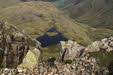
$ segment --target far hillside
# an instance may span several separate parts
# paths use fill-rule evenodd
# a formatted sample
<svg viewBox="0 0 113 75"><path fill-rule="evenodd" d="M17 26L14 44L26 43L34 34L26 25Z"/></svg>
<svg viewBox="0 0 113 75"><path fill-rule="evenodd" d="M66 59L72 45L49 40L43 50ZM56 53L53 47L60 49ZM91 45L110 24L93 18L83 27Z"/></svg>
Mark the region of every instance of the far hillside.
<svg viewBox="0 0 113 75"><path fill-rule="evenodd" d="M79 22L87 24L90 26L98 28L105 28L112 29L113 31L113 0L59 0L61 1L57 1L53 3L55 4L64 11L68 14L70 15L70 17L78 21Z"/></svg>

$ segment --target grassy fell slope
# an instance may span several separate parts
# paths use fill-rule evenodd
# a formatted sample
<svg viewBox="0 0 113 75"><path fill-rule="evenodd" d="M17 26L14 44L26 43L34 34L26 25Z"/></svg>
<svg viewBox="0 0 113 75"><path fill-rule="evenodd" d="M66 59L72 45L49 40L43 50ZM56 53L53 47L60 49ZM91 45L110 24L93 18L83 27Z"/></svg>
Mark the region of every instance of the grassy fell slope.
<svg viewBox="0 0 113 75"><path fill-rule="evenodd" d="M90 26L100 28L105 28L112 29L113 31L113 23L112 21L113 17L113 13L112 15L113 11L113 0L69 0L71 1L64 0L64 5L63 3L60 5L59 5L56 3L57 6L61 8L66 12L73 18L76 20L77 20L82 23L88 24ZM61 3L60 0L59 3ZM62 4L62 8L61 6Z"/></svg>
<svg viewBox="0 0 113 75"><path fill-rule="evenodd" d="M0 8L4 8L9 6L14 5L20 2L20 0L0 0Z"/></svg>
<svg viewBox="0 0 113 75"><path fill-rule="evenodd" d="M21 3L17 5L6 8L0 11L0 19L7 20L9 23L17 25L17 26L20 30L25 31L25 33L29 35L34 38L36 38L43 35L44 34L52 27L55 27L58 31L63 33L64 36L71 40L76 40L80 43L85 45L90 43L91 41L87 34L86 33L88 32L87 29L83 28L79 25L75 23L75 21L71 19L67 16L63 15L65 14L63 13L52 4L48 2L44 2L38 1L40 2L27 2Z"/></svg>

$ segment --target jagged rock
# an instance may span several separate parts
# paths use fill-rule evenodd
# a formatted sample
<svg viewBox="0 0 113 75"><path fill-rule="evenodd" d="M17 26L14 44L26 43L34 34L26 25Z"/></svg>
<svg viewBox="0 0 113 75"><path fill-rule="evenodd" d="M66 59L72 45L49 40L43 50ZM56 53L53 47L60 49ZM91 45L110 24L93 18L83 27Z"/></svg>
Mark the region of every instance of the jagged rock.
<svg viewBox="0 0 113 75"><path fill-rule="evenodd" d="M109 38L105 38L100 41L96 41L92 43L92 44L87 46L86 48L80 45L75 41L68 40L67 42L62 41L59 43L61 43L60 58L63 60L61 61L68 60L73 60L74 58L86 55L89 53L93 52L97 52L101 50L105 50L105 51L109 52L113 51L112 45L113 47L113 40L112 42L113 38L111 37Z"/></svg>
<svg viewBox="0 0 113 75"><path fill-rule="evenodd" d="M100 47L103 49L107 49L109 47L108 42L104 43L106 42L101 42L104 44Z"/></svg>
<svg viewBox="0 0 113 75"><path fill-rule="evenodd" d="M37 75L93 75L91 74L96 75L102 75L103 74L108 75L109 72L108 69L103 67L101 69L97 63L97 60L96 59L91 57L87 58L86 57L88 56L85 56L81 58L75 58L75 62L74 60L71 64L62 64L59 68L58 66L62 63L56 63L56 65L57 67L53 67L53 68L45 66L39 66L38 69L31 70L27 69L26 70L23 68L17 68L18 70L18 75L32 75L30 74ZM0 75L2 73L3 75L5 70L3 69L2 69L2 72L0 69ZM15 70L11 70L11 71L16 72ZM11 73L9 72L9 70L7 74Z"/></svg>
<svg viewBox="0 0 113 75"><path fill-rule="evenodd" d="M100 41L104 42L107 42L108 40L108 38L105 38Z"/></svg>
<svg viewBox="0 0 113 75"><path fill-rule="evenodd" d="M100 51L100 41L95 41L97 42L94 42L86 48L88 51L89 52L95 52Z"/></svg>
<svg viewBox="0 0 113 75"><path fill-rule="evenodd" d="M85 47L79 45L76 41L74 42L70 40L68 40L67 43L63 42L61 42L61 47L60 54L62 61L67 60L73 60L75 58L80 56L81 54L82 56L83 51L84 53Z"/></svg>
<svg viewBox="0 0 113 75"><path fill-rule="evenodd" d="M1 22L0 25L0 66L5 67L15 67L19 65L20 64L27 53L28 51L29 50L33 48L37 48L40 47L40 44L34 40L33 40L29 37L25 35L23 35L25 34L19 31L18 30L15 26L12 25L7 23L8 22L3 23L5 22Z"/></svg>
<svg viewBox="0 0 113 75"><path fill-rule="evenodd" d="M87 46L86 51L91 52L97 52L101 50L105 50L105 51L109 52L113 51L113 47L112 49L113 44L112 37L103 39L100 41L93 42L90 46L89 44L88 47Z"/></svg>
<svg viewBox="0 0 113 75"><path fill-rule="evenodd" d="M113 40L112 43L111 41L109 45L112 47L113 47Z"/></svg>
<svg viewBox="0 0 113 75"><path fill-rule="evenodd" d="M109 52L113 51L113 48L112 47L108 47L110 48L106 49L107 52Z"/></svg>
<svg viewBox="0 0 113 75"><path fill-rule="evenodd" d="M23 64L18 65L21 67L27 68L33 70L35 67L36 69L38 65L38 61L40 56L40 51L39 50L35 48L34 50L29 50L22 63Z"/></svg>

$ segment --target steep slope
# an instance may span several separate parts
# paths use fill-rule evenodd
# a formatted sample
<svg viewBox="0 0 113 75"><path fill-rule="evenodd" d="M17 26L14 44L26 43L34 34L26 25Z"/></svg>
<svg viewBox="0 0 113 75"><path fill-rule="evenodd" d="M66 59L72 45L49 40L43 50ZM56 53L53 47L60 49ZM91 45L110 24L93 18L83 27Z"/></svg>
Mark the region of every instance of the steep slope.
<svg viewBox="0 0 113 75"><path fill-rule="evenodd" d="M88 32L86 28L82 28L80 24L78 24L67 16L63 15L65 14L63 13L57 9L54 5L48 2L44 2L38 1L40 2L29 2L21 3L17 5L6 8L0 11L0 19L6 20L10 23L17 25L18 28L23 31L28 35L29 35L34 38L36 38L43 35L44 34L51 28L54 27L60 32L64 34L63 35L67 38L72 40L76 40L80 43L85 45L90 43L91 41L89 37L88 36Z"/></svg>
<svg viewBox="0 0 113 75"><path fill-rule="evenodd" d="M20 0L0 0L0 8L4 8L9 6L14 5L20 2Z"/></svg>
<svg viewBox="0 0 113 75"><path fill-rule="evenodd" d="M67 12L70 16L76 20L77 20L82 23L88 24L93 27L95 27L108 28L113 30L113 23L112 21L113 17L112 12L113 14L113 0L69 0L71 1L64 0L64 4L61 2L58 3L62 3L60 5L56 3L55 4L62 9L66 11L64 12Z"/></svg>
<svg viewBox="0 0 113 75"><path fill-rule="evenodd" d="M25 57L28 51L34 49L34 48L38 48L40 47L40 43L37 41L32 39L28 36L27 36L23 33L17 29L17 27L11 24L6 23L8 22L3 23L5 22L0 22L0 67L11 67L9 68L14 67L12 68L16 67L21 63L22 63L23 58Z"/></svg>
<svg viewBox="0 0 113 75"><path fill-rule="evenodd" d="M42 1L40 0L0 0L0 9L3 8L9 7L10 6L15 5L21 2L22 2L35 1Z"/></svg>

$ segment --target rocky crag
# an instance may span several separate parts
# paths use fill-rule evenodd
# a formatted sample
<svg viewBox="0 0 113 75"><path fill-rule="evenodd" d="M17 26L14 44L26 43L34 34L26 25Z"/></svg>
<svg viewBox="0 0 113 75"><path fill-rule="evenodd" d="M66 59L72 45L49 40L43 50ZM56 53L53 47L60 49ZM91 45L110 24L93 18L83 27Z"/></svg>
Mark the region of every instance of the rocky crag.
<svg viewBox="0 0 113 75"><path fill-rule="evenodd" d="M101 68L100 68L96 62L98 61L94 58L90 58L87 56L86 56L82 58L77 58L70 64L55 63L55 67L48 67L47 65L43 66L40 65L39 68L32 70L31 70L24 68L17 67L16 69L9 69L7 68L1 69L0 74L4 74L9 75L7 74L16 75L14 74L21 75L32 75L30 74L37 75L99 75L103 74L105 75L109 73L109 72L105 67Z"/></svg>
<svg viewBox="0 0 113 75"><path fill-rule="evenodd" d="M61 45L60 54L61 57L59 58L64 58L61 60L70 60L71 59L72 60L76 58L77 57L83 56L89 53L94 52L98 52L102 50L106 50L104 51L109 52L113 51L113 37L109 37L111 38L105 38L100 41L96 41L92 43L92 44L87 46L87 47L82 46L75 41L68 40L67 42L61 41Z"/></svg>
<svg viewBox="0 0 113 75"><path fill-rule="evenodd" d="M1 68L0 70L0 74L2 75L6 74L4 75L9 75L9 74L13 75L17 74L18 75L32 75L30 74L39 75L103 75L101 74L105 75L109 74L109 70L105 67L100 67L98 63L99 61L99 60L94 58L90 56L90 53L95 52L97 52L101 50L105 50L105 51L109 52L113 51L113 37L109 37L111 38L105 38L100 41L96 41L86 47L83 46L79 44L75 41L68 40L67 42L61 41L61 45L60 46L62 47L58 50L60 50L58 58L59 58L59 61L52 62L54 65L51 66L38 61L37 60L37 58L34 59L34 60L30 60L31 59L33 58L29 57L30 54L33 57L35 57L34 55L35 54L38 54L39 55L35 49L31 51L31 52L33 52L31 53L29 51L25 53L27 54L26 55L24 59L22 64L26 65L26 64L25 63L29 64L30 61L30 65L27 65L28 66L32 66L34 67L29 67L18 65L18 67L14 68L10 69L12 68ZM39 47L39 43L38 46L36 44L31 46L31 44L30 43L30 48L33 47ZM32 63L32 61L33 61L35 60L38 62L39 64L40 65L36 65L38 63ZM8 60L7 58L7 61L13 60L14 59L10 57L12 59ZM18 51L15 52L18 52L19 51L16 49L14 49ZM26 60L26 59L29 61L28 63ZM52 64L50 63L48 62L48 64ZM27 46L29 46L28 43ZM33 53L35 53L33 55L32 54ZM4 50L6 51L5 48ZM18 58L20 57L19 55ZM13 65L15 64L10 64ZM17 47L19 47L18 45ZM7 49L9 49L8 47ZM3 56L5 56L4 54ZM17 63L16 61L15 63ZM7 48L7 45L6 46ZM16 59L16 56L15 57ZM34 66L35 65L35 68Z"/></svg>
<svg viewBox="0 0 113 75"><path fill-rule="evenodd" d="M8 24L7 22L3 23L5 22L1 22L0 25L0 66L3 67L10 67L8 68L14 67L12 68L17 67L21 62L22 64L22 61L26 55L29 50L33 50L35 48L39 48L40 44L39 45L38 41L36 41L25 35L23 35L25 34L19 31L18 30L14 25Z"/></svg>

